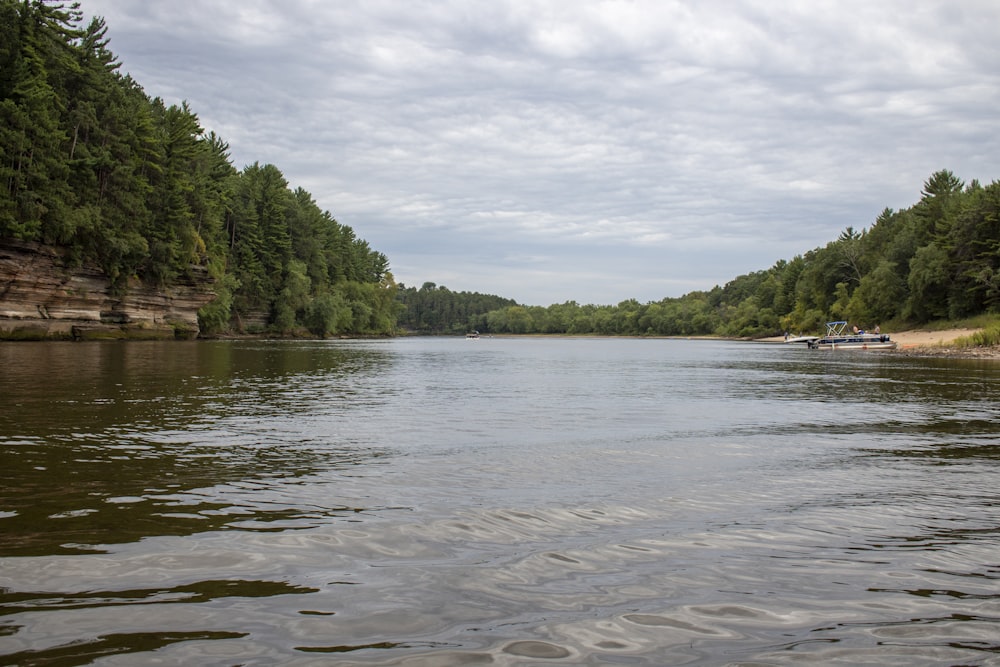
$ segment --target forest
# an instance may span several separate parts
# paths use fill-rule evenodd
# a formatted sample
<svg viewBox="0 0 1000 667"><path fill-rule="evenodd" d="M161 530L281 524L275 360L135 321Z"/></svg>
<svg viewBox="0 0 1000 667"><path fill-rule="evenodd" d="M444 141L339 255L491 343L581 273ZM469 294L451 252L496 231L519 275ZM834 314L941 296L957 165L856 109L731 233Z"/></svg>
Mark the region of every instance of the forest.
<svg viewBox="0 0 1000 667"><path fill-rule="evenodd" d="M723 286L643 304L631 299L615 305L581 305L574 301L542 307L506 304L485 311L475 305L490 303L483 295L451 292L428 283L421 288L400 290L399 299L408 304L446 303L453 317L433 320L441 334L475 329L485 333L513 333L688 336L711 335L752 338L779 335L783 332L823 333L827 321L845 319L865 328L893 326L896 330L939 320L959 320L1000 311L1000 182L984 186L974 180L967 184L948 170L933 173L923 185L920 201L903 211L883 210L868 228L844 230L836 240L790 259L781 259L768 269L738 276ZM404 312L400 324L421 331L420 322L410 321Z"/></svg>
<svg viewBox="0 0 1000 667"><path fill-rule="evenodd" d="M79 5L51 0L0 0L0 237L65 247L70 261L96 263L121 293L135 280L167 288L200 266L208 269L217 298L198 313L201 334L344 335L507 333L761 337L787 332L820 333L826 320L845 319L864 327L909 326L943 319L958 320L1000 310L1000 183L965 182L948 170L937 171L924 182L920 200L905 210L884 209L867 227L849 227L828 244L706 290L643 304L633 299L614 305L581 305L576 302L529 307L499 296L454 291L427 281L419 289L395 284L387 258L317 205L308 191L291 187L277 166L255 163L238 170L231 162L225 140L203 127L188 104L170 105L150 96L126 73L109 47L105 22L97 17L84 26Z"/></svg>
<svg viewBox="0 0 1000 667"><path fill-rule="evenodd" d="M147 95L137 81L120 72L121 64L109 48L104 21L97 17L84 27L79 4L36 0L0 0L0 237L67 247L70 262L95 262L111 280L112 290L125 291L131 279L167 288L197 265L208 268L218 297L198 314L203 335L224 332L329 335L391 334L395 328L396 288L385 257L319 207L306 190L291 188L277 166L254 164L237 171L229 159L227 143L213 132L206 132L188 104L170 105Z"/></svg>

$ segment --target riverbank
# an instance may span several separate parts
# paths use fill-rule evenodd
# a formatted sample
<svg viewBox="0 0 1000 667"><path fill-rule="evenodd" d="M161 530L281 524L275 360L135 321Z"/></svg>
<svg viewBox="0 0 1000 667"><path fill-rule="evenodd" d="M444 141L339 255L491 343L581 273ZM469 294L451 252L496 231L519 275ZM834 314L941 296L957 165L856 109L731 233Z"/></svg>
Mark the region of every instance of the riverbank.
<svg viewBox="0 0 1000 667"><path fill-rule="evenodd" d="M964 358L991 358L1000 359L1000 346L974 347L962 347L955 345L956 340L967 337L981 330L973 328L955 328L943 330L914 330L889 333L891 339L897 343L898 347L895 353L916 356L940 356ZM783 342L783 337L763 339L770 342Z"/></svg>
<svg viewBox="0 0 1000 667"><path fill-rule="evenodd" d="M979 329L959 328L936 331L918 330L890 333L892 340L896 341L900 349L910 349L947 346L960 338L967 337L975 333Z"/></svg>
<svg viewBox="0 0 1000 667"><path fill-rule="evenodd" d="M213 283L205 266L193 266L168 289L131 278L126 290L119 290L98 265L91 263L75 264L67 259L68 251L64 248L0 238L0 340L136 340L193 339L199 334L198 311L215 298Z"/></svg>
<svg viewBox="0 0 1000 667"><path fill-rule="evenodd" d="M897 342L899 353L915 356L940 356L966 358L979 358L1000 359L1000 346L968 347L961 347L953 344L959 339L969 337L980 329L951 329L939 331L917 331L901 332L890 336Z"/></svg>

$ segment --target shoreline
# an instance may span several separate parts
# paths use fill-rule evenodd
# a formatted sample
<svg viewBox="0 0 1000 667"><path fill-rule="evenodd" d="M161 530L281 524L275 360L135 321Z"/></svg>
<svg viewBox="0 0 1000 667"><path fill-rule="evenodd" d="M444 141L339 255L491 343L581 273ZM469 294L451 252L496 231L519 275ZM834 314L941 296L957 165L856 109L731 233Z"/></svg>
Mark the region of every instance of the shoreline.
<svg viewBox="0 0 1000 667"><path fill-rule="evenodd" d="M911 330L899 332L886 332L897 345L896 350L881 350L880 353L922 357L939 357L1000 360L1000 345L973 347L961 347L953 345L956 340L970 336L983 329L975 328L954 328L943 330ZM157 340L164 341L179 340L360 340L401 338L434 335L401 332L395 335L343 335L324 338L312 336L277 336L273 334L225 334L180 338L173 336L123 336L105 337L95 336L84 339L92 341L111 340L123 342ZM488 334L483 338L548 338L555 337L578 338L617 338L622 337L675 340L722 340L741 341L770 344L786 344L783 336L750 339L710 335L672 336L623 336L599 334ZM82 339L62 338L58 339L48 338L15 337L5 338L0 335L0 343L35 342L78 342Z"/></svg>
<svg viewBox="0 0 1000 667"><path fill-rule="evenodd" d="M891 354L899 354L911 356L944 357L986 359L1000 359L1000 346L972 347L958 347L953 345L956 340L970 336L982 329L966 328L956 328L936 331L926 330L916 330L888 333L891 339L897 343L897 350L886 351ZM784 342L783 337L759 339L766 342Z"/></svg>

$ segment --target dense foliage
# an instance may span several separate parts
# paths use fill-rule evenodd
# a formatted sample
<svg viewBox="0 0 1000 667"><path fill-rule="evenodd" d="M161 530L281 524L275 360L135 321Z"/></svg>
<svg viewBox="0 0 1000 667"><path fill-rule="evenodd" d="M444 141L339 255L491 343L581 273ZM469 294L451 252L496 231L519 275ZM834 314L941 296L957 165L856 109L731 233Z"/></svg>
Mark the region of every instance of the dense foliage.
<svg viewBox="0 0 1000 667"><path fill-rule="evenodd" d="M52 0L0 0L0 237L65 246L72 262L97 262L121 293L136 279L165 287L192 278L197 266L209 269L218 298L199 313L204 332L267 330L283 334L309 330L314 335L392 333L398 324L418 333L458 333L471 330L498 333L766 336L786 331L817 332L828 319L848 319L863 327L892 321L912 323L998 312L1000 301L1000 184L965 184L948 170L933 174L924 185L921 201L903 211L884 210L868 229L847 228L835 241L760 271L738 277L723 286L644 304L631 299L614 306L580 305L573 301L546 307L521 305L498 296L458 292L426 282L421 288L396 288L385 257L322 209L301 189L292 190L276 166L253 164L239 171L230 162L227 143L201 127L197 115L185 104L170 106L148 95L121 68L108 46L104 21L97 18L84 27L78 5Z"/></svg>
<svg viewBox="0 0 1000 667"><path fill-rule="evenodd" d="M398 324L401 328L414 333L427 334L458 334L488 329L487 314L492 311L518 306L514 300L497 296L465 291L454 292L445 287L427 281L418 289L400 284L397 294L397 300L405 307L398 316Z"/></svg>
<svg viewBox="0 0 1000 667"><path fill-rule="evenodd" d="M868 229L857 231L849 226L836 240L789 260L780 260L769 269L739 276L724 286L645 304L630 300L611 306L578 305L575 301L546 307L509 306L489 312L482 330L487 332L646 335L712 335L759 337L791 332L822 332L826 321L846 318L864 328L890 322L917 324L939 319L958 319L1000 311L1000 182L983 187L976 180L967 185L949 171L939 171L926 180L920 201L904 211L885 209Z"/></svg>
<svg viewBox="0 0 1000 667"><path fill-rule="evenodd" d="M115 290L123 293L135 278L164 287L189 278L194 266L208 267L219 297L199 314L203 330L214 331L257 327L284 334L306 329L318 335L393 332L397 302L387 259L322 210L303 189L292 190L276 166L254 164L238 172L229 161L227 144L212 132L206 133L187 104L168 106L160 99L151 99L130 76L119 73L120 64L108 47L105 24L99 17L83 27L79 5L49 0L0 0L0 236L67 247L74 262L95 261L108 275Z"/></svg>

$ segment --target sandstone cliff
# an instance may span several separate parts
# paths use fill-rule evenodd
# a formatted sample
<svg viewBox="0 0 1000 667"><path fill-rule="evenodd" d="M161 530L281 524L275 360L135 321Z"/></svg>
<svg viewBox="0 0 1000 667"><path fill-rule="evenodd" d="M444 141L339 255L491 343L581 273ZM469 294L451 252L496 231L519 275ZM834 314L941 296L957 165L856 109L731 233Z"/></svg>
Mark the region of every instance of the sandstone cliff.
<svg viewBox="0 0 1000 667"><path fill-rule="evenodd" d="M0 339L21 340L121 338L192 338L198 335L197 311L214 298L211 281L203 267L193 267L194 278L183 280L166 290L158 290L135 280L129 283L126 295L115 296L110 293L110 280L97 266L67 267L61 249L32 243L0 239Z"/></svg>

